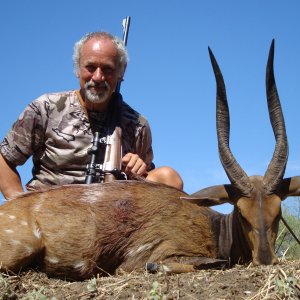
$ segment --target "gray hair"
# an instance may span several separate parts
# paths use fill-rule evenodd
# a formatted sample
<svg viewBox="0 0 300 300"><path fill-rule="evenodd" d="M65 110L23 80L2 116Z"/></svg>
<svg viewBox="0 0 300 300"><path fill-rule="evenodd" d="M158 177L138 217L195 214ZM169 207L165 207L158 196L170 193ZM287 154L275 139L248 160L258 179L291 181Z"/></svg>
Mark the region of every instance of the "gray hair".
<svg viewBox="0 0 300 300"><path fill-rule="evenodd" d="M76 75L78 75L79 69L79 65L81 53L82 46L89 40L95 37L103 38L107 38L111 40L115 45L117 49L119 56L120 69L124 74L125 68L129 60L128 55L128 53L123 41L118 37L106 32L99 31L97 32L93 32L85 34L79 41L75 43L74 48L73 57L73 61L74 71Z"/></svg>

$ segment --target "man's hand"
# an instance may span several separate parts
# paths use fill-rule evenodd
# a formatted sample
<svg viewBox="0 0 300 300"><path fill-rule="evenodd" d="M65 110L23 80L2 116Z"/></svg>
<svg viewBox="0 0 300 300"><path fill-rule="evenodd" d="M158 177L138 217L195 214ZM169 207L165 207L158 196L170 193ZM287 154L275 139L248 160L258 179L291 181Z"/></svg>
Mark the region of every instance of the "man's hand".
<svg viewBox="0 0 300 300"><path fill-rule="evenodd" d="M122 159L122 168L127 175L134 174L136 175L143 176L147 175L146 164L137 154L129 153L127 153Z"/></svg>

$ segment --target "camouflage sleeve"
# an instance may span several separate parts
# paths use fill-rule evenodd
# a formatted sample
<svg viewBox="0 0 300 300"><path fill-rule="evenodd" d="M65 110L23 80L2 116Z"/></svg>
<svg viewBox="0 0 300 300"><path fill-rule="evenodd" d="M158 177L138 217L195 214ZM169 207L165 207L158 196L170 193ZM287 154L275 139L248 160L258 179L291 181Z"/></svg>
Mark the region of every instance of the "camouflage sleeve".
<svg viewBox="0 0 300 300"><path fill-rule="evenodd" d="M7 134L3 141L0 145L0 151L4 158L10 163L16 166L24 164L29 157L43 145L44 137L44 127L43 116L47 114L45 110L47 106L44 98L40 97L27 106Z"/></svg>
<svg viewBox="0 0 300 300"><path fill-rule="evenodd" d="M147 165L147 171L149 171L155 168L153 161L152 136L151 131L151 129L148 122L146 121L144 125L140 129L136 142L136 146L137 152Z"/></svg>

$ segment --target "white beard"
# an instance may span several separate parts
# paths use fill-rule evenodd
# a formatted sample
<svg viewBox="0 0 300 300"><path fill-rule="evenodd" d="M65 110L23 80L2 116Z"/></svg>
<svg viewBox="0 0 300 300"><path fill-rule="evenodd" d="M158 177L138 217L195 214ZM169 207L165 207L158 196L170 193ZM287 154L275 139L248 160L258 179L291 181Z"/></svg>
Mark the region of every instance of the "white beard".
<svg viewBox="0 0 300 300"><path fill-rule="evenodd" d="M103 103L107 101L111 93L111 88L109 84L105 81L104 83L105 87L105 89L103 92L99 93L95 92L91 92L90 87L96 86L95 85L95 83L91 81L90 81L86 83L84 87L85 98L91 102L91 103L98 104Z"/></svg>

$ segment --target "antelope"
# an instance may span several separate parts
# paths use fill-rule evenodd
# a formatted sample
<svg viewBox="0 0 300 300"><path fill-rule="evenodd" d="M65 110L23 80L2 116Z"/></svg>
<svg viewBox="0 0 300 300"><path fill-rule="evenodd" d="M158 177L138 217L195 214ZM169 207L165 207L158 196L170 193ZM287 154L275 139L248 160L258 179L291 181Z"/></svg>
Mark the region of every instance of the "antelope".
<svg viewBox="0 0 300 300"><path fill-rule="evenodd" d="M272 40L266 70L266 90L269 115L276 142L275 150L264 176L248 176L238 163L233 155L229 146L229 134L230 122L228 105L224 80L219 67L211 50L209 52L217 84L216 111L218 144L220 160L231 184L218 185L203 189L189 197L189 200L200 205L215 205L225 203L231 203L234 207L232 213L226 216L216 213L213 218L213 227L220 231L219 240L224 247L219 247L219 257L230 258L230 264L253 262L254 265L266 265L279 263L274 250L281 213L281 201L290 196L300 196L300 177L283 178L288 158L288 144L284 119L275 81L273 64L274 58L274 40ZM203 200L205 198L211 200Z"/></svg>
<svg viewBox="0 0 300 300"><path fill-rule="evenodd" d="M146 267L150 271L163 271L167 273L193 272L197 269L227 264L246 263L252 260L255 265L277 263L274 247L281 212L280 204L286 197L300 195L300 176L283 179L288 153L286 132L273 72L274 43L272 43L267 68L267 93L269 112L276 140L275 152L264 177L256 176L248 177L235 160L229 148L229 113L223 77L211 51L210 55L217 82L217 131L220 159L231 183L206 188L191 195L171 187L142 180L115 181L107 183L79 184L51 187L44 190L25 193L0 206L0 270L14 272L35 267L51 276L77 280L87 279L97 274L101 275L114 274L121 270L128 272ZM233 212L226 216L206 206L230 202L235 206Z"/></svg>

